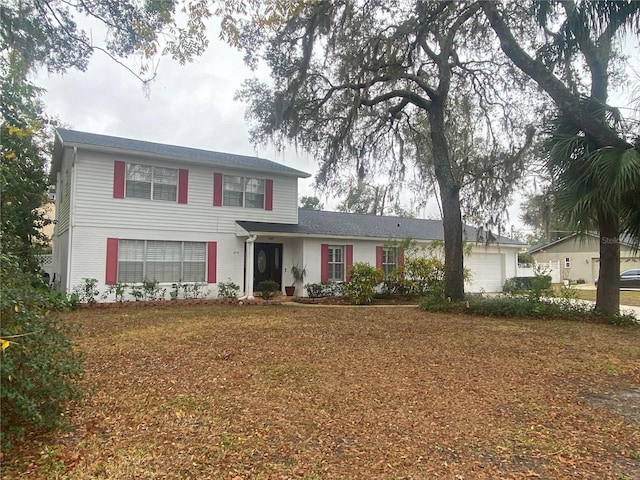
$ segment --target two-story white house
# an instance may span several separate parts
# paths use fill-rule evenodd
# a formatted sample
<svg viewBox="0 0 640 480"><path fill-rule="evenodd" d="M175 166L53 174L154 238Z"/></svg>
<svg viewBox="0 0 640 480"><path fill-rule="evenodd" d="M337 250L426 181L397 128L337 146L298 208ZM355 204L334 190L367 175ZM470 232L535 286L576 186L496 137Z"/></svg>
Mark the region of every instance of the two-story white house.
<svg viewBox="0 0 640 480"><path fill-rule="evenodd" d="M231 281L240 286L244 295L252 296L256 284L270 278L283 286L293 284L292 265L305 266L307 274L305 283L346 280L349 268L354 262L365 262L388 270L402 262L402 254L388 246L388 241L410 238L424 244L443 239L442 221L363 215L298 209L298 179L309 177L307 173L264 159L87 133L59 128L56 133L51 178L56 185L56 223L53 238L54 286L69 293L86 278L97 278L100 290L117 283L133 284L152 279L166 285L190 282L206 284L210 296L217 295L217 283ZM464 262L473 277L467 291L500 291L506 279L516 274L517 254L522 244L501 236L495 244L476 243ZM465 235L470 242L476 241L477 231L465 226Z"/></svg>

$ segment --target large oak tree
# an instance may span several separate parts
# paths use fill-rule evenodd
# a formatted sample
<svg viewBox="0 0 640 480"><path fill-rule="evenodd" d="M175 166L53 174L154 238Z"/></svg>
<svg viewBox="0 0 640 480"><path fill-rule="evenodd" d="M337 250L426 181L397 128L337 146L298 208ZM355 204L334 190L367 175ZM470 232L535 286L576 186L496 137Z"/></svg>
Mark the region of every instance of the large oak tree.
<svg viewBox="0 0 640 480"><path fill-rule="evenodd" d="M558 116L550 127L549 163L558 193L556 203L573 221L573 228L584 231L595 223L600 233L600 267L596 311L607 314L617 313L619 309L620 233L629 233L638 243L640 228L640 132L619 121L619 112L607 105L612 76L618 64L620 40L628 33L638 36L640 32L640 2L632 1L571 1L531 2L525 8L528 15L515 17L514 12L524 7L514 4L502 4L495 2L482 2L481 6L500 42L502 49L515 65L536 82L553 100L558 110ZM539 31L538 42L529 43L522 34L526 29ZM529 22L521 23L522 18L529 18Z"/></svg>
<svg viewBox="0 0 640 480"><path fill-rule="evenodd" d="M495 206L508 195L523 167L522 145L515 147L509 142L520 133L524 139L526 130L508 114L518 102L508 98L509 92L500 82L518 82L517 75L507 75L507 61L494 55L496 49L486 49L486 28L477 2L345 1L312 2L302 5L279 22L251 22L242 34L249 64L261 59L270 67L272 86L253 80L246 83L238 96L248 101L254 141L294 141L318 155L321 167L316 181L327 185L346 169L361 181L376 173L400 181L409 161L425 174L422 180L435 177L442 207L445 244L445 295L456 301L464 296L463 259L463 240L461 190L476 187L475 202ZM497 188L497 178L510 178Z"/></svg>

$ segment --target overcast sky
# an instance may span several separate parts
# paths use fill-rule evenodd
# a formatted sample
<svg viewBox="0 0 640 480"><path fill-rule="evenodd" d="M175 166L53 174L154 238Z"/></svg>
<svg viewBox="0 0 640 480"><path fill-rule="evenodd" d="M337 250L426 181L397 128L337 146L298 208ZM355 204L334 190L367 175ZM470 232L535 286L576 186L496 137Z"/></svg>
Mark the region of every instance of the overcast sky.
<svg viewBox="0 0 640 480"><path fill-rule="evenodd" d="M161 59L157 77L146 94L139 79L103 53L96 50L85 73L72 70L61 76L41 72L34 79L35 84L47 90L43 97L48 114L56 117L68 127L76 130L237 154L254 155L272 160L314 175L318 166L315 160L293 148L278 153L273 147L254 147L249 141L248 130L245 121L245 104L233 98L243 80L258 75L243 64L241 53L218 40L214 21L209 33L210 45L206 53L192 63L182 66L168 58ZM300 195L313 195L313 177L300 181ZM436 219L440 213L434 200L421 215ZM510 211L511 222L521 229L518 206L514 206ZM335 209L336 200L322 198L327 209ZM101 34L99 28L94 27L94 38ZM128 62L132 69L137 70L135 63Z"/></svg>
<svg viewBox="0 0 640 480"><path fill-rule="evenodd" d="M56 117L69 128L89 132L237 154L260 156L312 174L318 169L315 160L292 148L280 153L272 147L254 148L249 140L248 130L244 118L245 104L233 98L243 80L258 75L243 64L241 53L218 40L216 33L212 33L210 45L206 53L183 67L169 58L161 58L156 79L146 91L137 78L102 52L95 51L86 72L71 70L61 76L40 71L34 79L35 84L46 89L43 99L49 115ZM313 178L300 181L301 195L313 195ZM137 72L137 67L134 62L128 60L127 65Z"/></svg>

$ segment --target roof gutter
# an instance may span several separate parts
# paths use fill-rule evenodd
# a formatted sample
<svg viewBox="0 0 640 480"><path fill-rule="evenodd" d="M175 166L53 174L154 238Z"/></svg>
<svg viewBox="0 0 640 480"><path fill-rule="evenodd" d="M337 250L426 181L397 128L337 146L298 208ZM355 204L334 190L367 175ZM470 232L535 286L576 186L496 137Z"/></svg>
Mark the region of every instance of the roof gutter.
<svg viewBox="0 0 640 480"><path fill-rule="evenodd" d="M127 149L72 142L66 142L57 134L64 146L85 149L96 152L118 155L119 154L141 158L158 159L169 161L177 161L193 164L209 166L213 166L225 169L233 170L258 172L285 176L297 178L310 178L311 174L293 169L295 171L284 171L253 166L231 165L210 160L202 160L197 158L156 153Z"/></svg>

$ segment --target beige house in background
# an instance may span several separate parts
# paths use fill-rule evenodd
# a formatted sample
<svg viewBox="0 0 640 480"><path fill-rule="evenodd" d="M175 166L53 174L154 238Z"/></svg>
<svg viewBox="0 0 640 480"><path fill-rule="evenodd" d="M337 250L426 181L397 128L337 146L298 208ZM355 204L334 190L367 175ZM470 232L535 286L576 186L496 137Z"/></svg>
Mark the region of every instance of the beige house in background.
<svg viewBox="0 0 640 480"><path fill-rule="evenodd" d="M55 202L51 202L43 205L39 208L44 212L45 217L52 222L41 229L42 232L49 240L47 245L52 246L52 241L54 232L55 208Z"/></svg>
<svg viewBox="0 0 640 480"><path fill-rule="evenodd" d="M578 281L583 280L587 283L594 283L599 274L599 236L593 232L585 234L573 234L548 244L535 246L529 249L528 253L532 254L537 263L545 263L551 261L559 263L562 280ZM633 250L631 243L620 237L620 272L627 270L640 267L640 254Z"/></svg>

